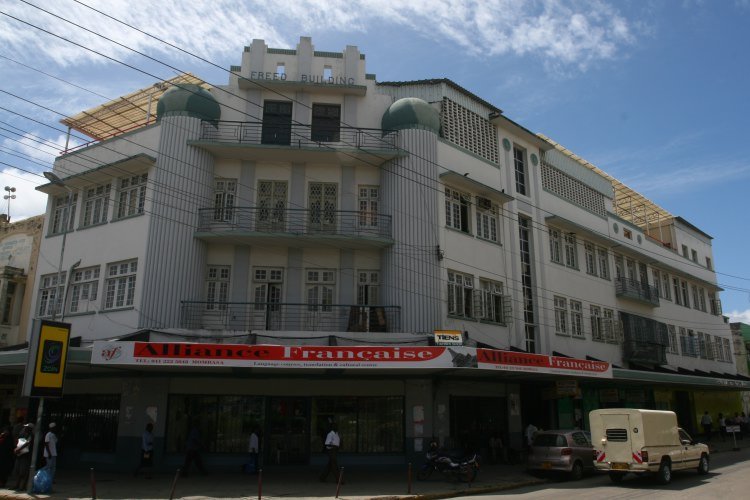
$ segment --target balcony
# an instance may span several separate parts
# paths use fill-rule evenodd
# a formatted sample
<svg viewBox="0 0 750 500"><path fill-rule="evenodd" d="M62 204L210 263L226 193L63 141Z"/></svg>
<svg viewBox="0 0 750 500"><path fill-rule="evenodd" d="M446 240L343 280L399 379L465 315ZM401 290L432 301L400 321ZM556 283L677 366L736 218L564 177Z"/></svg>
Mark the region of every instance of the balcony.
<svg viewBox="0 0 750 500"><path fill-rule="evenodd" d="M391 222L391 216L369 212L355 211L341 211L322 209L297 209L254 207L232 207L230 208L205 208L199 210L199 222L196 237L203 239L210 239L230 236L235 240L240 239L247 244L257 244L281 246L292 244L296 246L319 246L323 244L340 244L345 240L347 248L382 248L393 244Z"/></svg>
<svg viewBox="0 0 750 500"><path fill-rule="evenodd" d="M307 331L330 332L379 332L400 333L400 306L319 305L269 302L229 302L183 301L181 305L181 324L183 328L195 329L249 331Z"/></svg>
<svg viewBox="0 0 750 500"><path fill-rule="evenodd" d="M660 304L658 291L657 287L642 283L638 281L623 277L615 278L615 288L616 296L635 300L656 307Z"/></svg>
<svg viewBox="0 0 750 500"><path fill-rule="evenodd" d="M647 318L627 313L620 312L624 335L623 350L623 358L629 361L659 365L666 364L666 351L669 344L667 326L663 323Z"/></svg>
<svg viewBox="0 0 750 500"><path fill-rule="evenodd" d="M189 143L209 151L216 157L235 159L295 162L343 162L357 166L378 166L403 154L396 144L398 132L394 130L384 137L382 129L346 127L332 127L263 121L246 122L221 121L217 122L203 122L200 138Z"/></svg>

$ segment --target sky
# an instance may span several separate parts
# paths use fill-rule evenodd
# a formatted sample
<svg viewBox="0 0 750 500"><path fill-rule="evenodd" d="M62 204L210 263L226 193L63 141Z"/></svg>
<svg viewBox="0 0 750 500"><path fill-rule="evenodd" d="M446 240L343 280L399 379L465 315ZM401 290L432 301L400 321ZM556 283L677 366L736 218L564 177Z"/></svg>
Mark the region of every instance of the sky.
<svg viewBox="0 0 750 500"><path fill-rule="evenodd" d="M366 54L367 68L380 82L448 78L501 109L509 118L560 143L672 213L682 217L713 237L714 260L724 313L733 321L750 322L750 260L746 200L750 185L750 157L748 150L750 106L750 0L409 0L300 0L276 1L80 0L33 1L0 0L0 186L16 187L15 198L2 200L0 214L9 210L12 222L45 212L46 196L34 190L65 144L66 131L61 119L187 70L211 84L224 85L228 82L227 68L240 64L243 47L260 38L273 48L295 48L301 36L311 36L316 51L341 51L351 44ZM70 146L85 142L84 136L72 137Z"/></svg>

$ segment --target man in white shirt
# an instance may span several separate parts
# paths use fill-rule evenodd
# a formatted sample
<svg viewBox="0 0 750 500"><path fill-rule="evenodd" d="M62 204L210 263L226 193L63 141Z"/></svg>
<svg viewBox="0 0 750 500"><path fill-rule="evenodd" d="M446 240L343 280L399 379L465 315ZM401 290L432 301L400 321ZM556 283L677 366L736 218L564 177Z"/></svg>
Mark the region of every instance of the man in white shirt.
<svg viewBox="0 0 750 500"><path fill-rule="evenodd" d="M332 472L334 476L334 481L338 481L338 477L339 469L337 461L337 454L341 443L339 433L338 435L336 424L332 422L330 431L328 434L325 441L325 447L328 454L328 462L324 471L320 478L320 482L325 482Z"/></svg>
<svg viewBox="0 0 750 500"><path fill-rule="evenodd" d="M259 454L259 430L254 429L250 436L249 440L248 451L250 455L253 472L257 472L259 468L258 460Z"/></svg>
<svg viewBox="0 0 750 500"><path fill-rule="evenodd" d="M56 473L57 445L58 439L56 435L56 422L49 423L49 430L44 439L44 457L46 461L46 467L49 472L51 481L54 481L55 471Z"/></svg>
<svg viewBox="0 0 750 500"><path fill-rule="evenodd" d="M525 431L526 437L527 446L530 447L532 446L533 442L535 436L538 431L538 428L531 423L529 423Z"/></svg>

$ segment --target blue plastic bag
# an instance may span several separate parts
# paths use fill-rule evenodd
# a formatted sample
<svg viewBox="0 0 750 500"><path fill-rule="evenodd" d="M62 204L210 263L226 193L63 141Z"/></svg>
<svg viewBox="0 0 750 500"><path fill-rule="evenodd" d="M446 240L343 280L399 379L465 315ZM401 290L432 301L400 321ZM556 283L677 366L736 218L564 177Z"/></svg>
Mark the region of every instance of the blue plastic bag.
<svg viewBox="0 0 750 500"><path fill-rule="evenodd" d="M48 469L47 468L43 468L37 471L33 479L33 492L45 494L50 492L52 484L52 478Z"/></svg>

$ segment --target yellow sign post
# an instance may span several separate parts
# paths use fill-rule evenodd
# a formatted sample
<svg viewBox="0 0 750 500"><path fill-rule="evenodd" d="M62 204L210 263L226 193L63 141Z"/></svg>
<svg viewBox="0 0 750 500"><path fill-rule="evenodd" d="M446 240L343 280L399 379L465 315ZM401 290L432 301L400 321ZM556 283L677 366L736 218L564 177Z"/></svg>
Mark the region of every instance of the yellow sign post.
<svg viewBox="0 0 750 500"><path fill-rule="evenodd" d="M35 397L63 397L63 387L71 328L70 324L43 320L41 324L38 344L36 349L33 375L30 396Z"/></svg>

